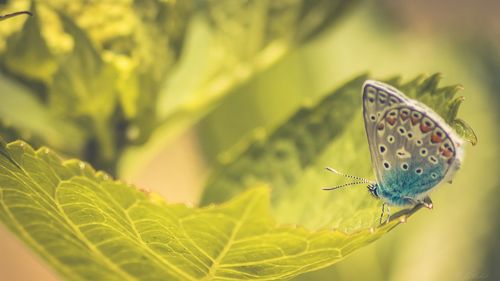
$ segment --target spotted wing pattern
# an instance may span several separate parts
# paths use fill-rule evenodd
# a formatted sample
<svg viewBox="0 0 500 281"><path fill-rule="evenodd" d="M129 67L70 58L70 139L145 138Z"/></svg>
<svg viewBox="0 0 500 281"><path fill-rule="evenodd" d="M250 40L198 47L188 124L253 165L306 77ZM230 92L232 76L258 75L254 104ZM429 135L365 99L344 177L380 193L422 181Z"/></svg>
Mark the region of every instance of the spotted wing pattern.
<svg viewBox="0 0 500 281"><path fill-rule="evenodd" d="M363 87L363 110L366 130L372 161L377 178L380 196L390 203L397 205L409 204L406 198L419 200L425 196L427 192L444 180L450 180L459 167L463 156L462 141L446 123L439 116L426 106L408 98L403 94L389 85L374 81L367 81Z"/></svg>

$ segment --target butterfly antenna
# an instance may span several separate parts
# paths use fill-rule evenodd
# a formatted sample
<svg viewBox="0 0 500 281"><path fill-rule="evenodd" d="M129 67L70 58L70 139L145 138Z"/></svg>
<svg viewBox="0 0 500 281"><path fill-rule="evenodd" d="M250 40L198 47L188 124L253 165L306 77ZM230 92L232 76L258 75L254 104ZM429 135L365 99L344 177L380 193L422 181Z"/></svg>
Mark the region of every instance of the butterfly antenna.
<svg viewBox="0 0 500 281"><path fill-rule="evenodd" d="M373 182L367 179L355 176L342 173L330 167L326 167L325 169L331 172L345 177L348 178L354 179L359 181L363 183L373 183Z"/></svg>
<svg viewBox="0 0 500 281"><path fill-rule="evenodd" d="M332 187L321 188L323 189L321 190L328 190L326 191L338 189L344 187L354 185L360 184L364 184L368 183L364 181L360 181L358 182L353 182L340 185Z"/></svg>

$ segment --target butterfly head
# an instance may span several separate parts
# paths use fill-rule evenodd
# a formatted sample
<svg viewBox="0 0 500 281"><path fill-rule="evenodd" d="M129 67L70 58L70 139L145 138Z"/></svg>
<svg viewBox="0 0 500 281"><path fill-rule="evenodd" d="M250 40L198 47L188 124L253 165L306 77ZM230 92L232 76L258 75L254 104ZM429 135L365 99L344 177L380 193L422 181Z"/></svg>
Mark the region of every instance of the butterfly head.
<svg viewBox="0 0 500 281"><path fill-rule="evenodd" d="M376 183L371 183L367 186L369 193L370 191L370 194L376 198L379 198L378 192L377 188L378 190L378 184Z"/></svg>

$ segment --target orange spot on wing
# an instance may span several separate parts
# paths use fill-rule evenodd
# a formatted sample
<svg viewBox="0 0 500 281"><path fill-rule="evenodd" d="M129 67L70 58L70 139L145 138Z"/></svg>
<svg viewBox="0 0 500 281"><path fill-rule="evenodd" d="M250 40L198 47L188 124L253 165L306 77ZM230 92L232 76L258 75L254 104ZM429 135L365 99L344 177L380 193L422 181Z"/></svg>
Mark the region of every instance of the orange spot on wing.
<svg viewBox="0 0 500 281"><path fill-rule="evenodd" d="M385 126L383 122L380 122L377 127L378 130L383 130Z"/></svg>
<svg viewBox="0 0 500 281"><path fill-rule="evenodd" d="M411 122L413 126L414 125L418 123L420 119L421 118L416 118L412 116L411 118Z"/></svg>
<svg viewBox="0 0 500 281"><path fill-rule="evenodd" d="M441 146L439 150L441 155L448 159L449 157L450 159L453 155L453 152L449 150L442 147Z"/></svg>
<svg viewBox="0 0 500 281"><path fill-rule="evenodd" d="M429 133L427 132L431 131L432 128L428 126L423 123L420 124L420 129L422 133Z"/></svg>
<svg viewBox="0 0 500 281"><path fill-rule="evenodd" d="M431 137L431 142L434 143L440 143L442 140L442 138L436 134L434 133Z"/></svg>
<svg viewBox="0 0 500 281"><path fill-rule="evenodd" d="M404 121L408 119L409 115L407 112L401 112L400 115L402 120Z"/></svg>
<svg viewBox="0 0 500 281"><path fill-rule="evenodd" d="M387 117L386 120L391 126L395 124L396 122L396 118L394 117Z"/></svg>

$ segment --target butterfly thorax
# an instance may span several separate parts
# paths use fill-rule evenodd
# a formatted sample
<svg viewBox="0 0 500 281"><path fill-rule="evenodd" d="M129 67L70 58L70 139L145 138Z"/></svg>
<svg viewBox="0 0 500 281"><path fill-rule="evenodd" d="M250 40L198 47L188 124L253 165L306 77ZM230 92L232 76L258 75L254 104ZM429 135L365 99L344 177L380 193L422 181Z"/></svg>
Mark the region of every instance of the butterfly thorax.
<svg viewBox="0 0 500 281"><path fill-rule="evenodd" d="M373 197L380 199L387 203L391 205L408 205L408 200L404 197L408 195L403 195L401 191L404 188L401 186L395 186L389 187L381 185L378 183L374 183L367 186L368 190Z"/></svg>

